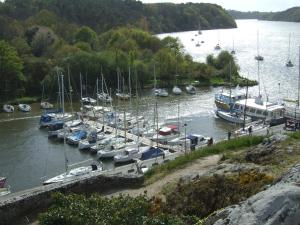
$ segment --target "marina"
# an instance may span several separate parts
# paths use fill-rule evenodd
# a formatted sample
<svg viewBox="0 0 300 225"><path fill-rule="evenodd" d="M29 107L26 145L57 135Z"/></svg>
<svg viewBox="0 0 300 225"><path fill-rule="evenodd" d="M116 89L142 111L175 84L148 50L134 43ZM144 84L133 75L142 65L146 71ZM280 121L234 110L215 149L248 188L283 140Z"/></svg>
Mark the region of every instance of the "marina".
<svg viewBox="0 0 300 225"><path fill-rule="evenodd" d="M31 111L26 113L16 110L12 113L0 113L0 149L0 166L1 176L7 177L7 182L11 187L11 191L15 192L40 185L47 179L63 173L65 169L65 154L68 159L68 164L77 167L83 166L79 164L84 160L84 165L90 165L93 160L98 161L98 157L74 146L61 143L48 138L48 130L39 128L39 121L41 113L40 103L30 104ZM196 31L167 34L179 38L185 46L185 50L191 54L195 60L204 61L206 56L214 50L215 41L220 31L222 39L217 41L223 49L232 50L232 33L244 32L248 35L247 44L243 39L243 35L236 35L234 48L236 52L235 56L241 68L241 74L257 80L257 61L253 59L256 52L256 25L266 28L265 33L260 31L260 51L265 56L260 69L262 82L265 87L262 94L264 98L268 96L274 103L278 98L290 97L296 99L296 80L298 76L298 65L288 68L283 64L277 62L285 62L285 56L280 57L281 46L274 48L278 43L287 37L274 34L274 40L265 41L269 31L278 34L282 33L284 29L300 30L298 24L292 23L283 23L290 26L282 26L282 22L258 22L254 20L238 21L238 29L202 31L201 38L206 41L197 49L191 39L191 35ZM215 115L215 94L220 93L223 87L206 87L198 86L192 95L184 91L179 95L173 94L171 89L160 93L164 98L157 98L158 119L161 125L169 120L173 124L177 125L181 135L200 134L206 137L213 137L214 141L226 139L228 131L238 130L240 126L236 124L230 124ZM131 109L126 101L119 102L119 110L121 115L125 109L132 115L136 114L136 105L139 104L139 115L144 117L149 121L154 121L155 98L151 89L142 90L138 102L133 97ZM152 164L162 163L184 153L184 145L174 146L159 143L158 147L172 150L176 153L157 157L148 161L143 169L150 168ZM112 160L101 160L104 169L98 173L121 173L131 171L136 171L136 164L121 166L115 166ZM127 132L105 125L105 131L125 137L132 140L136 140L137 136ZM297 49L293 41L291 46L290 57L296 65ZM140 137L140 141L149 146L156 146L155 137L152 141L147 137ZM249 92L254 96L258 93L258 86L249 88ZM81 109L78 102L72 105L77 112ZM71 112L70 104L66 103L66 112ZM294 37L300 42L300 33L296 33ZM280 82L280 97L278 94L278 82ZM113 101L112 106L116 107L117 101ZM250 26L251 29L245 32L245 28ZM99 118L99 127L103 126ZM183 91L185 87L178 86ZM245 93L245 87L240 90Z"/></svg>

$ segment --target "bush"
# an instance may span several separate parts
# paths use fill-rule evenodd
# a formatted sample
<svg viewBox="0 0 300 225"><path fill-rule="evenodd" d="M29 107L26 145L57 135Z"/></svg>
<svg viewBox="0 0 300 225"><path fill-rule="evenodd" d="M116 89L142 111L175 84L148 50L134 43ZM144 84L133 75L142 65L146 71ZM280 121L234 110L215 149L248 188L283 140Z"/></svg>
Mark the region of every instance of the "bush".
<svg viewBox="0 0 300 225"><path fill-rule="evenodd" d="M177 217L165 214L158 210L153 210L154 203L144 196L133 197L121 195L117 197L106 198L99 195L94 195L89 198L87 198L82 195L76 195L74 194L66 196L60 193L57 193L53 196L54 200L54 204L47 212L40 215L39 218L40 225L84 225L88 224L99 225L138 225L142 224L149 225L184 225L183 221Z"/></svg>
<svg viewBox="0 0 300 225"><path fill-rule="evenodd" d="M245 199L261 191L263 186L269 184L273 181L273 177L256 171L250 171L235 175L226 176L222 175L215 175L212 177L205 177L200 179L195 182L192 182L185 184L178 183L178 186L171 192L166 195L166 202L165 209L167 213L171 213L175 215L194 216L202 218L207 216L217 210L233 204L236 204Z"/></svg>

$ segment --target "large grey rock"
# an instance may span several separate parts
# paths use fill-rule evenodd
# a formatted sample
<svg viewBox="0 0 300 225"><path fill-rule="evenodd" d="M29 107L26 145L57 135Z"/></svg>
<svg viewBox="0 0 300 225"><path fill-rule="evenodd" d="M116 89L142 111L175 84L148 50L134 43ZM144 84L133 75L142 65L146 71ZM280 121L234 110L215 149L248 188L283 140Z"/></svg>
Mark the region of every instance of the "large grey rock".
<svg viewBox="0 0 300 225"><path fill-rule="evenodd" d="M276 225L300 225L300 188L298 184L300 183L300 178L299 174L300 170L300 164L290 169L287 173L272 186L266 190L256 194L238 205L229 206L222 210L218 211L211 215L205 220L204 225Z"/></svg>

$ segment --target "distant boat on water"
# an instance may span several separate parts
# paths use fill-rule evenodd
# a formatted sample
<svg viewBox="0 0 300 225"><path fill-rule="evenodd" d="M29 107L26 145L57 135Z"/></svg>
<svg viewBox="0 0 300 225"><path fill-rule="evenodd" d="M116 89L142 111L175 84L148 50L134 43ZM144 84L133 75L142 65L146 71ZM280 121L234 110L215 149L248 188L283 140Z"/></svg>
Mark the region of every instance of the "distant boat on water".
<svg viewBox="0 0 300 225"><path fill-rule="evenodd" d="M264 59L264 57L259 54L259 33L257 30L257 54L254 58L256 59L254 60L263 61Z"/></svg>
<svg viewBox="0 0 300 225"><path fill-rule="evenodd" d="M292 62L291 63L290 54L290 42L291 34L289 34L289 38L288 53L288 59L286 65L288 67L293 67L294 66Z"/></svg>

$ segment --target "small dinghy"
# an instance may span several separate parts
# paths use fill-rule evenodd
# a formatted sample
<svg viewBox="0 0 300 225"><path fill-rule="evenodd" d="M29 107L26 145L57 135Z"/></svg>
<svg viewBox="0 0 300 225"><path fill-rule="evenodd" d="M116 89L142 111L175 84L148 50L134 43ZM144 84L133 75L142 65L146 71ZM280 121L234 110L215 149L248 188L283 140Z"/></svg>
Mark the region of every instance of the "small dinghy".
<svg viewBox="0 0 300 225"><path fill-rule="evenodd" d="M52 109L54 107L53 104L52 104L48 102L41 102L41 105L40 105L42 109Z"/></svg>
<svg viewBox="0 0 300 225"><path fill-rule="evenodd" d="M11 105L6 104L4 105L3 106L3 111L7 113L11 113L14 112L14 107Z"/></svg>
<svg viewBox="0 0 300 225"><path fill-rule="evenodd" d="M19 110L23 112L30 112L31 110L31 106L26 104L19 104L18 107Z"/></svg>
<svg viewBox="0 0 300 225"><path fill-rule="evenodd" d="M183 92L182 91L178 86L174 86L172 90L173 94L178 95L179 95Z"/></svg>

